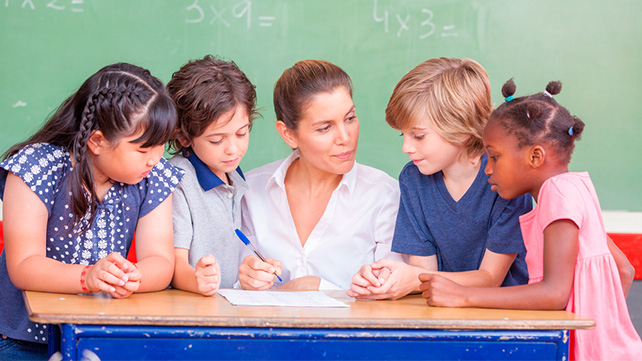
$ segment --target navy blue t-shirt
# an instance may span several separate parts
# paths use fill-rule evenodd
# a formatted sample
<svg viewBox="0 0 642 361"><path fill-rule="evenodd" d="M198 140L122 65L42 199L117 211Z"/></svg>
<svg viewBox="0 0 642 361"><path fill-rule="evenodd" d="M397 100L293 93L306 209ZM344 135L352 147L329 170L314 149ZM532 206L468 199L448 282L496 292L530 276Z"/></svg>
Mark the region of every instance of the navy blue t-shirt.
<svg viewBox="0 0 642 361"><path fill-rule="evenodd" d="M532 197L528 194L509 200L504 199L491 189L484 169L488 160L487 155L482 155L480 171L472 185L459 201L454 200L447 189L441 171L431 175L425 175L411 162L406 165L399 176L401 197L392 246L393 251L401 253L422 256L437 255L439 271L459 272L479 269L486 249L496 253L509 254L517 253L517 257L508 272L502 286L525 284L529 281L525 259L526 250L523 241L518 217L532 210Z"/></svg>

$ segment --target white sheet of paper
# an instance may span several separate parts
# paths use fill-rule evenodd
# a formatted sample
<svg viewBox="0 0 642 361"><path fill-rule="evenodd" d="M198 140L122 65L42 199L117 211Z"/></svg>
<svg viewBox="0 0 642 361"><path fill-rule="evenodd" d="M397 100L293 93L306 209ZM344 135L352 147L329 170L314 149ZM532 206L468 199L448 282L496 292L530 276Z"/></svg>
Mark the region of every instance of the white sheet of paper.
<svg viewBox="0 0 642 361"><path fill-rule="evenodd" d="M219 294L228 300L231 304L241 306L276 306L299 307L348 307L350 306L333 298L319 291L305 291L293 292L271 291L254 291L235 289L220 289Z"/></svg>

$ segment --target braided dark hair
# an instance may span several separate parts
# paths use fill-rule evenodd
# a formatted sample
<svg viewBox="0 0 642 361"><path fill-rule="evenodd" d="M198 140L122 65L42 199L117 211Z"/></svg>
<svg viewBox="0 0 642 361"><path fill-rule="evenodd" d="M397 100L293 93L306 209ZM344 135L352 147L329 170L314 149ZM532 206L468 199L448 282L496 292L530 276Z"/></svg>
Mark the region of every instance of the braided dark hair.
<svg viewBox="0 0 642 361"><path fill-rule="evenodd" d="M555 148L557 159L564 164L570 163L575 141L580 139L585 125L583 121L569 113L567 109L557 103L553 96L560 93L562 85L560 81L553 81L548 83L546 91L527 96L512 99L517 88L511 78L502 86L502 95L508 100L491 113L490 119L499 122L508 132L517 138L519 147L530 146L542 142L549 144Z"/></svg>
<svg viewBox="0 0 642 361"><path fill-rule="evenodd" d="M91 159L87 153L87 143L90 137L96 130L100 130L106 139L112 144L117 144L121 138L141 133L140 137L133 141L143 147L150 147L166 144L176 126L176 110L173 102L167 93L162 82L150 74L148 70L128 63L117 63L101 69L85 81L76 93L66 99L44 126L28 140L12 147L3 155L3 159L10 157L26 146L37 143L47 143L63 147L68 150L73 157L75 164L68 180L71 212L74 216L72 223L77 224L83 217L90 216L80 227L79 232L85 232L93 221L98 199L94 189L93 169Z"/></svg>

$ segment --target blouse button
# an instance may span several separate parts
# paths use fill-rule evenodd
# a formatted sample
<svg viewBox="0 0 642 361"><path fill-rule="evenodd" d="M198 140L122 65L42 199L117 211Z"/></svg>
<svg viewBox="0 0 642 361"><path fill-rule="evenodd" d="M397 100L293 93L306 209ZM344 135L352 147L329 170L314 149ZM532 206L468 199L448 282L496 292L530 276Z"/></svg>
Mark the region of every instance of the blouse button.
<svg viewBox="0 0 642 361"><path fill-rule="evenodd" d="M230 198L234 197L233 196L233 194L232 193L228 193L227 197Z"/></svg>

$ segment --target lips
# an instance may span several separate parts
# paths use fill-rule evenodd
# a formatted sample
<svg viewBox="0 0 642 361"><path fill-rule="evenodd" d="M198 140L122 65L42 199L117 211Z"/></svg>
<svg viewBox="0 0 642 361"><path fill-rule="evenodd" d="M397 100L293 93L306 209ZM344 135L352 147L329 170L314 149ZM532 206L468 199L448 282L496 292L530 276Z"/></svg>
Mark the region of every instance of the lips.
<svg viewBox="0 0 642 361"><path fill-rule="evenodd" d="M239 160L238 156L237 158L231 159L233 160L223 161L224 164L228 165L232 165L237 164L235 163Z"/></svg>
<svg viewBox="0 0 642 361"><path fill-rule="evenodd" d="M489 183L491 187L491 191L495 191L497 190L497 186L494 182L493 184L489 178L488 183Z"/></svg>
<svg viewBox="0 0 642 361"><path fill-rule="evenodd" d="M341 160L346 160L351 158L352 154L352 152L350 151L342 153L339 154L336 154L335 157Z"/></svg>

